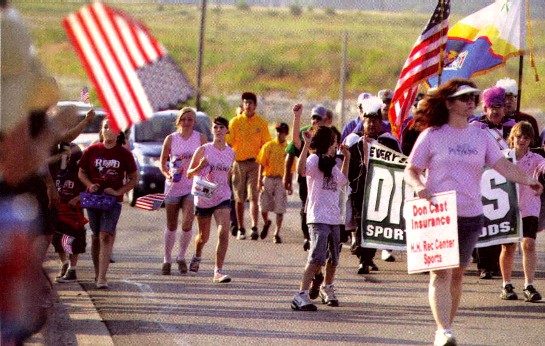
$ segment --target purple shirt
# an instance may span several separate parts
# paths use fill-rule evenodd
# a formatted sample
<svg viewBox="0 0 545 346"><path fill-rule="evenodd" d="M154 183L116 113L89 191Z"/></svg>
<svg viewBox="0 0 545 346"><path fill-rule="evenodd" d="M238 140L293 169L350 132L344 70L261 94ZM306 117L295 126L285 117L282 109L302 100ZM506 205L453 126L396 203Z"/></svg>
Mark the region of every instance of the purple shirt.
<svg viewBox="0 0 545 346"><path fill-rule="evenodd" d="M504 156L491 136L483 130L470 125L463 129L454 128L447 124L437 128L429 128L422 132L418 138L409 157L409 163L421 169L427 169L427 176L426 187L432 194L454 190L457 192L457 211L459 216L466 217L479 216L482 212L481 190L480 185L484 166L493 167L498 160Z"/></svg>
<svg viewBox="0 0 545 346"><path fill-rule="evenodd" d="M535 193L529 186L525 185L519 184L519 206L521 217L534 216L538 217L540 213L541 199L539 195L535 195ZM545 158L538 154L529 151L526 155L516 162L516 165L529 175L537 179L539 175L545 173ZM514 153L510 154L514 157ZM512 148L510 152L514 151Z"/></svg>
<svg viewBox="0 0 545 346"><path fill-rule="evenodd" d="M231 147L227 146L222 150L217 149L212 143L207 143L202 146L204 149L204 155L208 162L208 164L201 172L202 177L207 181L218 185L210 198L195 196L195 205L201 208L210 208L218 205L222 202L231 198L231 190L229 184L229 171L233 163L235 154Z"/></svg>
<svg viewBox="0 0 545 346"><path fill-rule="evenodd" d="M171 172L174 162L177 160L181 160L180 173L181 177L179 182L176 182L165 180L165 193L170 196L177 197L186 195L191 193L192 181L189 180L186 175L192 157L197 148L201 146L201 140L200 133L194 130L190 136L186 141L179 132L174 132L171 136L171 149L169 157Z"/></svg>

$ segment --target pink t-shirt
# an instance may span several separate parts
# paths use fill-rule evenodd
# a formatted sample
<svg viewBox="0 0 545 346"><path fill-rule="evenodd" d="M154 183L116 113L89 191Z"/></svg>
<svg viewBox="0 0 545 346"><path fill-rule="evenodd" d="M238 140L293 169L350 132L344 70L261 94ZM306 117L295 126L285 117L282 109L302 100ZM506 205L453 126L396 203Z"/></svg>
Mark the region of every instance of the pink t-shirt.
<svg viewBox="0 0 545 346"><path fill-rule="evenodd" d="M453 190L457 191L457 207L458 215L464 217L479 216L482 212L481 190L480 185L484 166L492 167L503 155L492 137L484 130L470 125L463 129L454 128L446 124L438 128L429 128L422 132L418 138L409 157L409 162L421 169L427 169L427 177L426 186L431 194Z"/></svg>
<svg viewBox="0 0 545 346"><path fill-rule="evenodd" d="M231 195L231 190L229 184L229 171L233 163L235 154L231 147L227 146L222 150L217 149L212 143L207 143L202 146L204 149L204 155L208 162L208 164L201 172L202 177L207 181L214 183L218 185L210 198L195 196L195 205L201 208L210 208L218 205L222 202L230 199Z"/></svg>
<svg viewBox="0 0 545 346"><path fill-rule="evenodd" d="M534 191L529 186L525 185L519 184L519 208L521 217L534 216L539 217L541 204L541 199L539 195L536 196ZM526 155L516 162L516 165L529 175L537 179L539 175L545 173L545 158L538 154L529 151ZM509 153L513 158L515 153ZM513 152L512 148L509 152Z"/></svg>
<svg viewBox="0 0 545 346"><path fill-rule="evenodd" d="M319 158L316 154L312 154L307 158L306 165L306 178L308 189L308 194L306 206L307 218L307 223L319 223L331 225L336 225L343 224L341 209L339 203L340 199L341 187L347 184L348 180L337 166L333 167L331 178L325 178L323 173L318 167Z"/></svg>
<svg viewBox="0 0 545 346"><path fill-rule="evenodd" d="M171 170L176 161L181 161L180 172L181 177L179 182L176 182L165 180L165 193L170 196L177 197L186 195L191 193L191 187L192 181L188 179L186 174L192 157L194 153L201 144L200 132L194 131L186 141L179 132L174 132L171 136L171 149L169 157Z"/></svg>

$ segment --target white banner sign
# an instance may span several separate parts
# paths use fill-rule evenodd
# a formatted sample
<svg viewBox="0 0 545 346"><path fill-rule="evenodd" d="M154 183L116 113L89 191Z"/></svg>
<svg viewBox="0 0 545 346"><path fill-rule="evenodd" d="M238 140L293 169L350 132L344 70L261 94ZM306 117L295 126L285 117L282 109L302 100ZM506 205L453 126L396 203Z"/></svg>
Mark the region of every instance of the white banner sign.
<svg viewBox="0 0 545 346"><path fill-rule="evenodd" d="M459 266L459 255L457 221L456 192L450 191L434 195L431 202L425 199L413 199L405 201L404 212L406 223L407 256L408 274L442 269L455 268Z"/></svg>

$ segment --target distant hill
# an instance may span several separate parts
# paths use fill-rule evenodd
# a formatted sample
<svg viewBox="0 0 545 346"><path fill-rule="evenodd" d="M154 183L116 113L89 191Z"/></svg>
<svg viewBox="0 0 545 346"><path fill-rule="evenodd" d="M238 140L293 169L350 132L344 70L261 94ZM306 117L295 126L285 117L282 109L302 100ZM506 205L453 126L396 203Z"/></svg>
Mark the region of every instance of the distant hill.
<svg viewBox="0 0 545 346"><path fill-rule="evenodd" d="M390 12L403 12L407 11L422 12L432 12L437 3L433 0L328 0L208 0L209 7L219 4L230 5L235 5L243 1L250 6L275 7L288 7L292 5L298 5L303 7L324 8L329 8L349 10L383 11ZM452 13L459 15L467 15L494 2L491 0L451 0ZM545 1L530 0L531 13L531 17L537 19L545 19ZM199 4L201 0L156 0L161 3Z"/></svg>

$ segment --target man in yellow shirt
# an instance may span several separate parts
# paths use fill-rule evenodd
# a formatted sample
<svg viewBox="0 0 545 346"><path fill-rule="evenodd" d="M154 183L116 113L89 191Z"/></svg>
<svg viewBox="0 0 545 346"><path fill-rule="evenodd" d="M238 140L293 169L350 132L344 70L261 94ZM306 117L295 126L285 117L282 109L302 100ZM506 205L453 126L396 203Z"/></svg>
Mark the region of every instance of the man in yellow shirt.
<svg viewBox="0 0 545 346"><path fill-rule="evenodd" d="M235 200L235 209L237 217L237 222L238 230L237 239L241 240L246 238L244 224L244 203L249 197L250 205L250 214L252 226L251 240L257 240L259 236L257 231L259 210L258 207L258 189L257 191L259 165L256 161L257 157L262 146L267 142L271 140L267 121L255 112L257 104L257 98L255 94L250 92L244 92L241 97L242 101L242 113L231 120L229 124L229 133L227 136L227 142L235 152L235 161L233 165L232 187Z"/></svg>
<svg viewBox="0 0 545 346"><path fill-rule="evenodd" d="M287 207L287 193L282 180L284 172L284 162L287 155L286 151L287 143L286 138L289 132L289 126L283 122L276 126L277 138L266 143L261 149L258 156L257 161L260 164L259 169L258 191L260 191L259 200L259 206L264 223L262 231L260 235L261 239L265 239L272 222L268 217L268 212L274 212L276 215L276 225L273 242L278 244L282 242L279 233L283 219L283 215L286 211Z"/></svg>

